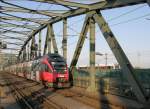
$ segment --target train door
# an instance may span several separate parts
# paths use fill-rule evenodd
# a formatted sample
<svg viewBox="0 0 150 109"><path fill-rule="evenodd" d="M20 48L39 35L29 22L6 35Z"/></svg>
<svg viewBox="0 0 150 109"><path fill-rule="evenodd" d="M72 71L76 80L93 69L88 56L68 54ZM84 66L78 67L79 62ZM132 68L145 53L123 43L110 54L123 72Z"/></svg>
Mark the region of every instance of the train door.
<svg viewBox="0 0 150 109"><path fill-rule="evenodd" d="M47 64L48 63L42 63L41 65L40 78L44 86L49 87L53 87L54 80L54 76L53 72Z"/></svg>

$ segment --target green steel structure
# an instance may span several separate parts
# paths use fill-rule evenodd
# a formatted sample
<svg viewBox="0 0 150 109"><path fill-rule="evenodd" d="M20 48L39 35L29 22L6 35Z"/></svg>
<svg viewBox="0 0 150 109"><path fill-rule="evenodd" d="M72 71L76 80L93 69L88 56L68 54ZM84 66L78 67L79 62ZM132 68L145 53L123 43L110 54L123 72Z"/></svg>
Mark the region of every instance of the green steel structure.
<svg viewBox="0 0 150 109"><path fill-rule="evenodd" d="M90 61L89 59L90 65L90 72L92 72L90 75L90 81L91 85L86 89L89 91L93 91L90 89L94 89L95 83L94 84L95 78L95 71L96 73L95 66L95 24L97 24L110 48L118 62L121 68L124 75L127 79L131 86L136 97L138 102L142 104L145 108L149 107L150 103L150 97L147 98L141 85L141 84L136 77L134 69L123 50L104 18L101 13L101 10L105 10L109 9L135 5L145 3L150 4L150 0L103 0L99 2L92 3L86 4L61 0L23 0L25 1L37 3L36 2L51 4L54 5L58 5L62 6L66 8L66 10L46 10L34 9L20 6L11 2L13 0L0 0L0 3L3 4L0 8L0 14L2 15L0 18L0 22L2 22L0 30L0 37L11 39L16 39L22 43L7 42L7 44L21 45L21 47L19 51L18 58L20 61L31 60L39 56L46 54L48 52L52 52L52 49L55 53L59 53L53 28L53 25L61 20L63 23L63 38L62 42L63 54L64 57L67 61L67 20L73 17L85 14L86 16L82 27L74 54L71 62L70 69L71 73L73 74L81 52L84 42L86 38L86 34L90 31ZM12 14L15 12L35 14L46 16L46 18L30 18L22 17ZM42 52L41 44L42 40L42 31L46 28L47 31L43 53ZM19 28L23 28L28 29L25 31L13 30L15 27ZM27 22L29 24L11 23L7 21L23 22ZM11 36L5 34L8 33L19 34L20 36L16 35L16 37ZM36 41L35 35L39 36L38 41ZM8 29L9 26L11 29ZM23 41L23 46L22 44Z"/></svg>

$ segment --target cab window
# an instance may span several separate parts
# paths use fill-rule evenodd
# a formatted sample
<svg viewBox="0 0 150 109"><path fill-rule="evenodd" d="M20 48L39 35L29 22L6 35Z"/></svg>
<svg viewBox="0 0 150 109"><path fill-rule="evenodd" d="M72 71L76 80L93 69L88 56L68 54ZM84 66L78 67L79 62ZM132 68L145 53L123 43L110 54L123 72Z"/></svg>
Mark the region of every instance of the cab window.
<svg viewBox="0 0 150 109"><path fill-rule="evenodd" d="M44 72L48 72L52 73L51 69L47 66L49 65L44 64L40 64L42 65L39 67L41 67L40 71Z"/></svg>

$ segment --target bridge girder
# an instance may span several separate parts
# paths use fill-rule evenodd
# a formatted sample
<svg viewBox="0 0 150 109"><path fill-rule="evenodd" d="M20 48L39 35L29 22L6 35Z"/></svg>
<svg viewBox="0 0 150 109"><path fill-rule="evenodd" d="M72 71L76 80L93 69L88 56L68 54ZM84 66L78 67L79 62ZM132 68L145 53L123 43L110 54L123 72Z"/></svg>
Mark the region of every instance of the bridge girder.
<svg viewBox="0 0 150 109"><path fill-rule="evenodd" d="M8 22L2 21L0 22L2 22L6 24L8 24L4 26L10 27L14 27L25 28L31 30L37 29L36 28L28 26L29 25L25 26L27 25L21 25ZM5 24L0 24L3 26Z"/></svg>
<svg viewBox="0 0 150 109"><path fill-rule="evenodd" d="M2 12L0 13L2 14L13 17L15 19L19 19L23 21L27 21L31 22L42 25L44 23L39 21L38 21L26 18L17 16L15 15L10 14ZM8 18L2 18L0 19L4 19L8 20Z"/></svg>
<svg viewBox="0 0 150 109"><path fill-rule="evenodd" d="M1 10L2 13L4 11L7 12L5 11L9 12L7 11L11 12L15 12L28 13L37 14L44 15L50 17L58 16L62 16L62 14L60 13L55 13L43 11L35 10L23 7L15 4L4 1L1 1L1 2L11 6L15 6L13 7L3 7L2 5ZM13 8L16 7L18 8Z"/></svg>
<svg viewBox="0 0 150 109"><path fill-rule="evenodd" d="M25 25L19 25L20 28L30 28L28 29L32 28L31 29L36 29L37 28L37 25L26 25L26 27L23 26ZM5 28L12 27L19 27L15 24L1 24L1 27ZM35 28L35 27L36 27L36 28Z"/></svg>
<svg viewBox="0 0 150 109"><path fill-rule="evenodd" d="M6 29L0 28L0 29L4 31L0 31L0 34L10 33L14 33L24 35L26 36L30 31L17 31L10 29Z"/></svg>
<svg viewBox="0 0 150 109"><path fill-rule="evenodd" d="M88 10L86 9L82 9L84 8L80 9L80 8L78 9L72 10L65 13L64 13L62 17L56 17L52 19L49 20L47 24L44 24L41 26L36 30L28 36L28 38L23 46L21 50L22 50L24 46L28 43L29 39L30 41L32 36L33 36L43 29L47 27L48 24L52 24L60 21L65 18L68 18L83 14L85 14L87 12L95 10L102 10L115 8L127 6L130 6L138 4L144 3L148 2L145 0L124 0L126 1L122 0L114 0L107 2L108 1L98 2L100 3L91 4L89 9Z"/></svg>
<svg viewBox="0 0 150 109"><path fill-rule="evenodd" d="M73 9L70 7L84 8L89 8L89 5L78 3L68 1L60 0L29 0L32 1L41 2L53 4L61 5L67 7L65 8Z"/></svg>
<svg viewBox="0 0 150 109"><path fill-rule="evenodd" d="M28 21L40 24L46 23L46 20L48 20L48 18L43 19L45 18L28 18L15 16L11 16L10 14L6 14L10 16L1 16L0 20L1 18L1 20L12 21L17 21L21 22ZM2 13L5 14L7 13ZM37 24L37 26L38 26L38 25Z"/></svg>

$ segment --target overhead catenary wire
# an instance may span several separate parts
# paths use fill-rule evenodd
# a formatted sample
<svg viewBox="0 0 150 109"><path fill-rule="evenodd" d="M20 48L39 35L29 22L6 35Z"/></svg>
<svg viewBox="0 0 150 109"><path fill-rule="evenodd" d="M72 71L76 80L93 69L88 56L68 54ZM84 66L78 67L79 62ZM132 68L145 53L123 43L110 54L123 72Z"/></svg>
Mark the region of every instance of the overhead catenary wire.
<svg viewBox="0 0 150 109"><path fill-rule="evenodd" d="M144 5L137 7L135 9L133 9L122 14L114 17L110 19L107 22L110 22L114 20L121 18L122 17L136 11L146 6L145 4ZM80 21L83 21L84 20L84 18L82 18L67 26L67 28L73 31L78 34L76 36L79 36L81 34L76 31L75 29L73 29L71 26L77 25L78 23L80 23ZM126 21L125 22L120 22L121 23L114 24L109 26L115 26L115 25L118 25L123 23L126 23ZM57 36L63 36L63 35L57 35ZM128 22L130 22L129 20ZM60 33L60 32L59 32ZM97 32L96 32L97 33ZM74 36L75 36L75 35Z"/></svg>
<svg viewBox="0 0 150 109"><path fill-rule="evenodd" d="M131 10L119 15L109 19L109 20L106 21L108 22L112 22L110 21L116 20L124 16L136 11L146 6L145 4L143 5Z"/></svg>
<svg viewBox="0 0 150 109"><path fill-rule="evenodd" d="M23 25L25 26L29 24L29 22L27 20ZM36 10L41 6L41 2L40 2L36 9ZM32 14L31 13L30 18L33 18L34 14ZM24 30L24 29L25 28L21 29Z"/></svg>
<svg viewBox="0 0 150 109"><path fill-rule="evenodd" d="M145 17L150 16L150 13L140 16L130 19L124 21L118 22L120 23L108 24L110 27L117 26L123 24L124 24L135 21L140 20L140 19ZM100 30L96 31L96 33L100 32L98 31Z"/></svg>
<svg viewBox="0 0 150 109"><path fill-rule="evenodd" d="M76 35L71 35L73 36L69 35L71 36L69 37L74 37ZM77 34L76 36L78 36ZM75 24L75 23L74 22L74 24ZM69 29L70 29L70 28L69 27ZM72 29L71 28L71 30L72 30Z"/></svg>
<svg viewBox="0 0 150 109"><path fill-rule="evenodd" d="M145 17L150 16L150 13L137 17L123 21L118 23L112 24L109 26L114 26L127 23L138 20Z"/></svg>
<svg viewBox="0 0 150 109"><path fill-rule="evenodd" d="M148 16L150 16L150 13L137 17L124 21L114 24L110 25L111 26L115 26L126 23L130 22L141 19L142 18ZM66 27L69 29L70 29L78 34L80 34L78 32L69 26ZM146 5L139 7L129 12L128 13L130 13L145 6ZM125 13L121 15L123 16L128 14L126 12L126 14ZM76 43L78 42L73 42L75 43L71 43L71 45ZM76 36L78 36L77 34ZM120 17L121 17L121 16L120 15Z"/></svg>
<svg viewBox="0 0 150 109"><path fill-rule="evenodd" d="M111 26L115 26L126 23L130 22L141 19L142 18L148 16L150 16L150 13L146 14L142 16L137 17L124 21L114 24L110 25ZM73 31L77 33L78 34L73 36L79 36L79 33L75 30L69 26L67 26L67 28L72 30ZM71 43L71 45L77 43L77 41L73 43ZM98 32L97 30L96 34ZM133 12L133 11L132 10L132 12ZM127 15L127 14L126 13L126 15ZM87 39L88 39L88 38L87 37Z"/></svg>

